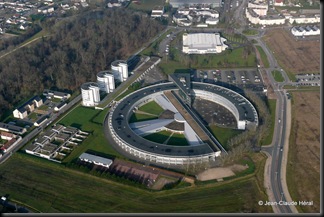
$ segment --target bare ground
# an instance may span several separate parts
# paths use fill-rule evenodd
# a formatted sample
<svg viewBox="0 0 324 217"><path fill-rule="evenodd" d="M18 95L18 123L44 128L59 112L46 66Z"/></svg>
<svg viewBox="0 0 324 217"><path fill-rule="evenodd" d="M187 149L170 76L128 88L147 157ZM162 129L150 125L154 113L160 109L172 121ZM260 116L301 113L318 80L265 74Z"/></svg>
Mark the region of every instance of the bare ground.
<svg viewBox="0 0 324 217"><path fill-rule="evenodd" d="M319 39L309 40L296 40L294 36L287 30L283 29L274 29L267 31L264 37L264 40L274 53L275 56L279 64L283 64L285 69L290 72L296 74L311 72L319 73L320 69L320 43Z"/></svg>
<svg viewBox="0 0 324 217"><path fill-rule="evenodd" d="M205 181L215 179L219 179L235 175L235 173L245 170L248 166L247 165L245 166L237 164L234 164L234 165L226 167L223 167L211 168L202 172L197 175L197 179L201 181Z"/></svg>
<svg viewBox="0 0 324 217"><path fill-rule="evenodd" d="M287 183L291 196L294 201L314 201L314 206L299 206L303 212L320 212L320 92L293 92L293 115L291 137L289 147L289 154L287 168Z"/></svg>

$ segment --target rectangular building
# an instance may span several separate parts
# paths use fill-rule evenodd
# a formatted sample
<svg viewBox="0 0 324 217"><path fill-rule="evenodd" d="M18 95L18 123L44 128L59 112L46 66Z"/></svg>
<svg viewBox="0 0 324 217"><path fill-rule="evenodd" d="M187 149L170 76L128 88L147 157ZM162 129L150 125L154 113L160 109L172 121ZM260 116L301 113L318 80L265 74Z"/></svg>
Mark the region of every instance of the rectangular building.
<svg viewBox="0 0 324 217"><path fill-rule="evenodd" d="M220 53L225 50L228 46L224 43L227 39L220 37L220 33L188 33L190 34L185 33L183 36L183 52L189 54L199 54L216 53Z"/></svg>

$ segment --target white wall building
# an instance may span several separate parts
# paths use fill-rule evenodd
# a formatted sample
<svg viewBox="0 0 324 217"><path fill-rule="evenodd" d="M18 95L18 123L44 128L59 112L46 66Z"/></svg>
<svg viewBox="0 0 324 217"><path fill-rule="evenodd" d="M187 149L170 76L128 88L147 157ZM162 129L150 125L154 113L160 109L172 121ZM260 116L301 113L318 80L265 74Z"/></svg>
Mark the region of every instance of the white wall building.
<svg viewBox="0 0 324 217"><path fill-rule="evenodd" d="M113 92L115 88L115 85L113 72L106 70L107 71L102 71L97 74L97 82L101 91L103 91L107 93Z"/></svg>
<svg viewBox="0 0 324 217"><path fill-rule="evenodd" d="M289 23L291 24L295 23L294 22L298 24L305 23L320 23L320 15L318 14L314 14L316 15L309 16L303 15L298 16L300 17L290 17L289 19Z"/></svg>
<svg viewBox="0 0 324 217"><path fill-rule="evenodd" d="M291 33L295 36L299 36L299 37L315 35L320 35L320 29L316 26L312 26L300 27L296 26L291 29Z"/></svg>
<svg viewBox="0 0 324 217"><path fill-rule="evenodd" d="M82 105L85 106L89 106L89 107L98 105L100 101L100 91L99 86L97 83L93 82L86 82L88 83L84 83L81 87L82 101Z"/></svg>
<svg viewBox="0 0 324 217"><path fill-rule="evenodd" d="M227 40L226 39L221 37L219 33L193 33L189 34L185 33L183 36L183 52L189 54L199 54L216 53L220 53L225 50L228 46L223 43Z"/></svg>
<svg viewBox="0 0 324 217"><path fill-rule="evenodd" d="M156 17L162 17L164 13L164 7L162 6L157 6L153 8L151 13L151 17L155 18Z"/></svg>
<svg viewBox="0 0 324 217"><path fill-rule="evenodd" d="M278 25L285 24L286 18L283 16L261 16L254 12L251 8L247 8L246 11L246 16L249 21L253 24L266 25Z"/></svg>
<svg viewBox="0 0 324 217"><path fill-rule="evenodd" d="M205 22L206 24L211 25L217 25L219 21L219 19L217 18L207 18Z"/></svg>
<svg viewBox="0 0 324 217"><path fill-rule="evenodd" d="M111 63L111 69L113 72L115 79L116 79L122 82L127 80L128 76L128 65L126 61L122 60L116 60Z"/></svg>

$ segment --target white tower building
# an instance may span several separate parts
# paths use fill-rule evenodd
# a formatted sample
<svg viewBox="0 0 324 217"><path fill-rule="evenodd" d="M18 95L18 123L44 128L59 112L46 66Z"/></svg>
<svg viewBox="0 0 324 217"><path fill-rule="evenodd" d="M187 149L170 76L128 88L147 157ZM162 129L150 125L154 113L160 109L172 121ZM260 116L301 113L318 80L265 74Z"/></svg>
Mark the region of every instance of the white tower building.
<svg viewBox="0 0 324 217"><path fill-rule="evenodd" d="M107 70L105 71L100 71L97 75L97 82L101 91L105 91L107 93L113 92L115 88L114 76L112 71Z"/></svg>
<svg viewBox="0 0 324 217"><path fill-rule="evenodd" d="M122 82L127 80L128 76L128 66L126 61L122 60L116 60L111 63L111 70L112 70L114 75L116 79L120 80Z"/></svg>
<svg viewBox="0 0 324 217"><path fill-rule="evenodd" d="M89 82L82 84L81 88L82 100L82 105L85 106L89 106L89 107L98 105L100 101L100 97L99 86L97 83L93 82Z"/></svg>

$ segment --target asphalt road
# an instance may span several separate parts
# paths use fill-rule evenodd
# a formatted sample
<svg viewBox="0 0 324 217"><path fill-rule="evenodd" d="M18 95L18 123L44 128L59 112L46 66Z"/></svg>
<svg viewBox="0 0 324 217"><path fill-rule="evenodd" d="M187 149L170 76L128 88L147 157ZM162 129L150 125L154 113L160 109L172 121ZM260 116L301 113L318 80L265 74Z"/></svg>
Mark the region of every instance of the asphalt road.
<svg viewBox="0 0 324 217"><path fill-rule="evenodd" d="M291 205L280 205L279 206L280 201L288 201L286 197L290 197L290 195L285 195L284 188L288 189L287 188L287 183L284 182L282 176L286 175L281 173L282 167L287 166L282 164L283 160L283 156L284 146L290 144L285 144L285 139L287 131L286 132L287 104L287 96L285 90L282 89L283 84L284 85L293 83L289 79L287 75L279 66L277 62L272 53L265 44L259 37L255 37L259 44L265 52L268 58L270 67L265 69L269 78L271 84L277 96L277 106L275 122L275 129L271 147L263 147L262 150L267 152L272 156L270 179L271 190L274 198L268 198L273 202L277 202L278 205L273 205L274 212L287 213L293 213L292 208L295 212L296 209L291 207ZM284 77L285 81L279 83L275 81L271 73L274 70L279 70Z"/></svg>

